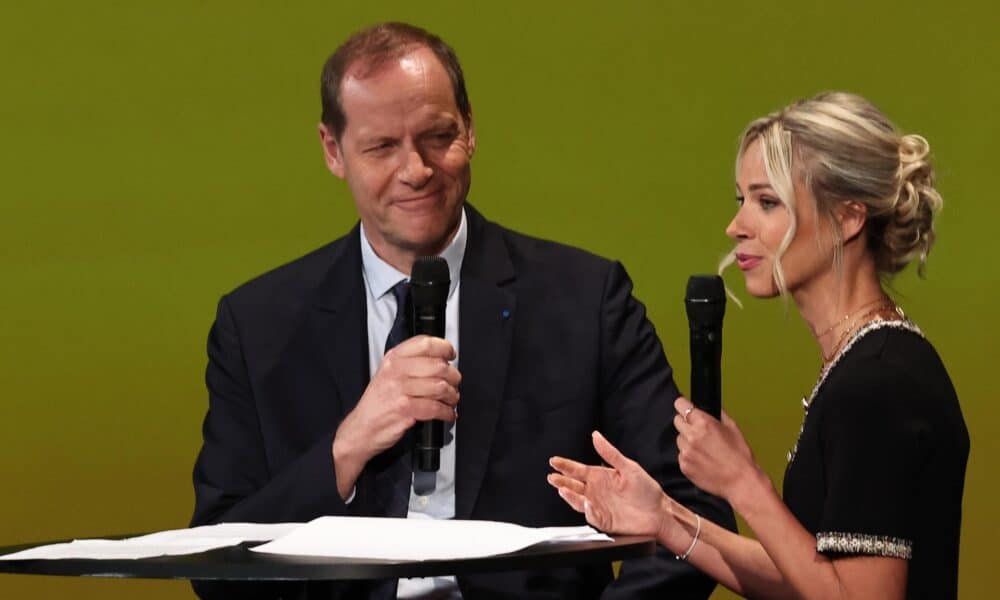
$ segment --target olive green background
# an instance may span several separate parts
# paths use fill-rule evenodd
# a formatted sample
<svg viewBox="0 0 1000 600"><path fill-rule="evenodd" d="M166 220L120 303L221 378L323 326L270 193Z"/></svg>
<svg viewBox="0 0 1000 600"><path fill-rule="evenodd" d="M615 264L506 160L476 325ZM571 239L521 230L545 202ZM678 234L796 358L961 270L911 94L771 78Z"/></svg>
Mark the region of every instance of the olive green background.
<svg viewBox="0 0 1000 600"><path fill-rule="evenodd" d="M682 292L688 274L713 270L729 245L722 231L734 211L733 155L738 134L748 121L799 97L830 89L853 90L874 100L905 130L925 134L936 157L945 206L925 282L908 271L894 282L897 298L935 343L958 389L973 442L965 491L960 596L990 598L998 532L996 352L1000 279L993 235L998 225L995 155L1000 101L1000 19L990 3L773 2L225 2L174 0L167 2L5 2L0 12L0 544L183 527L193 504L190 476L206 402L203 380L205 338L220 294L347 231L356 217L348 192L323 166L317 134L319 70L326 56L349 32L382 19L406 20L436 31L457 49L465 68L479 134L471 201L489 217L524 232L572 243L625 262L685 388L688 368ZM802 416L799 399L813 384L820 357L793 307L747 299L743 311L730 305L725 331L725 403L777 484ZM192 596L185 582L125 581L0 575L0 597L183 598ZM743 296L739 273L733 269L726 281Z"/></svg>

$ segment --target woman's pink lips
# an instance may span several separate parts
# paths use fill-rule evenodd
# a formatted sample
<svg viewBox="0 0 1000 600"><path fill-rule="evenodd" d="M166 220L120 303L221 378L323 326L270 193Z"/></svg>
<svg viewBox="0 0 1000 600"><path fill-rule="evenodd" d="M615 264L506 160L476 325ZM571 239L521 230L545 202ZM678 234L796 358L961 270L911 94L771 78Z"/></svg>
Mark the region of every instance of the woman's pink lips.
<svg viewBox="0 0 1000 600"><path fill-rule="evenodd" d="M742 254L738 254L735 256L738 267L739 268L744 271L751 269L758 265L762 261L762 257Z"/></svg>

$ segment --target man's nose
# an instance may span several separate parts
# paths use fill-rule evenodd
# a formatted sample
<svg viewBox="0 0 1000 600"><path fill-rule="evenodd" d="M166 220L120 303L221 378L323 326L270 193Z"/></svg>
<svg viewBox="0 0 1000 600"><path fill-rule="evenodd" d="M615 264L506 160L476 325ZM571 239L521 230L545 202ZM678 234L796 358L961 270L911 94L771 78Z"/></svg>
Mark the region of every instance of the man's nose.
<svg viewBox="0 0 1000 600"><path fill-rule="evenodd" d="M416 150L409 150L406 155L402 166L399 171L398 177L401 182L415 189L423 187L429 181L433 174L433 170L424 160L420 153Z"/></svg>

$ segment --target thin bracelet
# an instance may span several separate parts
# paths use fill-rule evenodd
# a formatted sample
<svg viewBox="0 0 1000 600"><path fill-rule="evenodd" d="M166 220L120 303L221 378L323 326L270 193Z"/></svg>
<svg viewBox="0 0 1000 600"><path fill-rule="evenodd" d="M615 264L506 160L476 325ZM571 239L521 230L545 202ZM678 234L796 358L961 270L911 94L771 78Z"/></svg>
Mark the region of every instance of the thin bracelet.
<svg viewBox="0 0 1000 600"><path fill-rule="evenodd" d="M689 547L686 552L682 555L675 555L675 559L680 560L686 561L692 552L696 545L698 541L702 525L702 521L699 515L695 514L696 519L697 523L696 530L691 543Z"/></svg>

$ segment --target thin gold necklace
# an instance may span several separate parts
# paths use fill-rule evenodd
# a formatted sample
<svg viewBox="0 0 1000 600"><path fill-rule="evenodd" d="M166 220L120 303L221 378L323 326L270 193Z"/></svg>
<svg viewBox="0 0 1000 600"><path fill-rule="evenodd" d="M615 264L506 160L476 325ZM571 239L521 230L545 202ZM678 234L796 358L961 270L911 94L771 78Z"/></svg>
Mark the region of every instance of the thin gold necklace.
<svg viewBox="0 0 1000 600"><path fill-rule="evenodd" d="M818 340L827 335L840 325L848 321L851 316L855 315L859 312L872 305L879 302L884 302L884 298L878 298L874 300L866 303L846 314L845 314L843 318L836 321L834 323L821 333L815 335L815 338Z"/></svg>
<svg viewBox="0 0 1000 600"><path fill-rule="evenodd" d="M829 364L837 355L842 346L849 336L859 325L863 326L867 322L869 318L877 315L882 312L886 311L893 310L898 314L902 315L901 309L890 300L882 303L861 315L841 334L829 355L821 353L823 358L824 364Z"/></svg>

